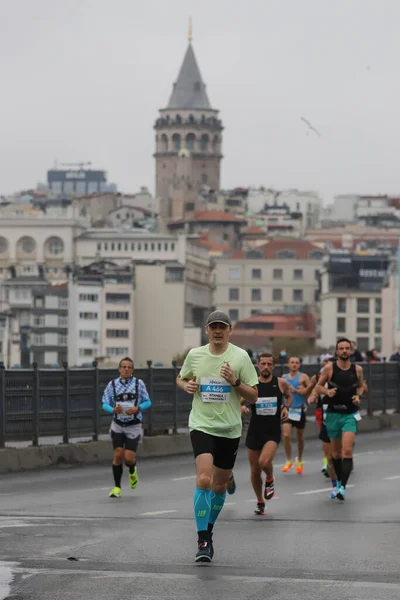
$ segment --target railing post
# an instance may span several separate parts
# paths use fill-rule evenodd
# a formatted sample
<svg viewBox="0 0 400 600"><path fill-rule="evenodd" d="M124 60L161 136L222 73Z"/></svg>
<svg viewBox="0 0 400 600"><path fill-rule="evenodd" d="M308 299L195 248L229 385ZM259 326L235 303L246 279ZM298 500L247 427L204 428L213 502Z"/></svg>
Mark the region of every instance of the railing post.
<svg viewBox="0 0 400 600"><path fill-rule="evenodd" d="M387 405L387 368L386 357L383 357L383 408L382 413L386 415Z"/></svg>
<svg viewBox="0 0 400 600"><path fill-rule="evenodd" d="M63 362L64 374L64 419L63 444L69 444L70 434L70 374L68 366L68 362Z"/></svg>
<svg viewBox="0 0 400 600"><path fill-rule="evenodd" d="M0 448L4 448L6 439L6 394L5 375L6 377L4 362L0 362Z"/></svg>
<svg viewBox="0 0 400 600"><path fill-rule="evenodd" d="M153 393L153 376L152 361L148 359L147 364L149 372L148 377L148 391L152 405L148 412L148 425L147 432L150 437L153 433L153 422L152 418L154 402Z"/></svg>
<svg viewBox="0 0 400 600"><path fill-rule="evenodd" d="M373 390L371 374L371 364L369 361L367 364L368 381L367 379L368 385L368 394L367 411L367 415L370 416L373 414L372 405L372 394Z"/></svg>
<svg viewBox="0 0 400 600"><path fill-rule="evenodd" d="M173 434L177 434L178 426L178 410L179 402L178 404L179 399L178 395L179 393L179 389L177 385L176 384L176 379L178 375L179 371L179 367L177 367L177 361L175 360L171 362L174 370L173 373L174 378L173 379L174 386L175 388L173 414Z"/></svg>
<svg viewBox="0 0 400 600"><path fill-rule="evenodd" d="M39 374L38 365L35 361L32 366L33 366L33 378L32 401L33 430L33 437L32 442L33 446L39 446L40 426L40 378Z"/></svg>
<svg viewBox="0 0 400 600"><path fill-rule="evenodd" d="M100 415L99 392L99 372L98 365L97 361L93 361L92 366L93 364L94 370L94 418L93 437L93 441L98 441L99 437L100 429Z"/></svg>

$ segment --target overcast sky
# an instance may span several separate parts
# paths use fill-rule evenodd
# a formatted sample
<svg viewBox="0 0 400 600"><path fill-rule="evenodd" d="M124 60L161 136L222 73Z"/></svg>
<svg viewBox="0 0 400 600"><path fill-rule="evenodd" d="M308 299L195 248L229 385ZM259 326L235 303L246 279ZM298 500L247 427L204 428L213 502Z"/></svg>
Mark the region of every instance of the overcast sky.
<svg viewBox="0 0 400 600"><path fill-rule="evenodd" d="M0 0L0 192L5 193L36 186L55 162L93 161L93 168L104 168L123 192L135 192L142 184L154 191L154 124L158 110L166 105L186 49L189 15L193 18L194 48L212 105L219 110L224 126L222 186L226 188L251 185L319 190L327 202L337 193L400 193L400 0ZM309 132L301 117L308 119L322 136Z"/></svg>

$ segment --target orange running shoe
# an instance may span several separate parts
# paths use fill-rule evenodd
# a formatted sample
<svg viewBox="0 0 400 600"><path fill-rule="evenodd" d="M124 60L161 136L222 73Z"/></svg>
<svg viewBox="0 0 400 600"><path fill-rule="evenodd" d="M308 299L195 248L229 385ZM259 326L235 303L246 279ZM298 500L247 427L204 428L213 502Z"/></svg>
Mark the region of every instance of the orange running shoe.
<svg viewBox="0 0 400 600"><path fill-rule="evenodd" d="M294 463L290 460L287 460L283 468L282 467L282 472L287 472L292 468L293 464Z"/></svg>
<svg viewBox="0 0 400 600"><path fill-rule="evenodd" d="M297 459L296 462L296 473L298 474L302 474L303 472L303 462Z"/></svg>

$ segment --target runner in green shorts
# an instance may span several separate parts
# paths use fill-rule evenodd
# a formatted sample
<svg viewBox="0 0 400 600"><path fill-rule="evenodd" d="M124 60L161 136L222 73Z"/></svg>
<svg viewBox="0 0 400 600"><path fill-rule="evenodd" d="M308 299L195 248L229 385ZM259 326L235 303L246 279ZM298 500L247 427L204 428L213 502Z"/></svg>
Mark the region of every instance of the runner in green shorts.
<svg viewBox="0 0 400 600"><path fill-rule="evenodd" d="M346 493L346 485L353 467L353 449L358 421L362 418L359 411L360 397L364 391L363 371L361 366L351 363L350 359L351 353L351 342L345 338L337 340L336 349L337 361L328 363L323 370L317 386L317 393L325 395L325 400L328 404L326 419L326 427L332 446L332 461L337 477L336 497L340 500L344 500ZM327 384L328 389L323 387Z"/></svg>

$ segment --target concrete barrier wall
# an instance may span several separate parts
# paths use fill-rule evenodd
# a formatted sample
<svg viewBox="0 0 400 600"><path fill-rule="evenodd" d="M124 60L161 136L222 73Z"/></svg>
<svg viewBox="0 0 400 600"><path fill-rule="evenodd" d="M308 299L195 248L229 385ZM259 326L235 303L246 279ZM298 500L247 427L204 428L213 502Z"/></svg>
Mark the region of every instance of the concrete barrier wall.
<svg viewBox="0 0 400 600"><path fill-rule="evenodd" d="M99 441L97 442L85 442L65 445L61 444L45 446L21 448L8 448L0 450L0 474L30 470L34 470L68 464L73 465L89 465L111 463L113 454L111 442L107 441ZM137 452L141 459L188 454L192 452L189 434L176 435L145 437ZM400 429L400 414L391 414L368 417L364 417L359 424L359 433L373 432L386 429ZM307 422L305 433L305 439L317 439L318 429L315 422ZM242 440L244 444L245 431Z"/></svg>

